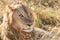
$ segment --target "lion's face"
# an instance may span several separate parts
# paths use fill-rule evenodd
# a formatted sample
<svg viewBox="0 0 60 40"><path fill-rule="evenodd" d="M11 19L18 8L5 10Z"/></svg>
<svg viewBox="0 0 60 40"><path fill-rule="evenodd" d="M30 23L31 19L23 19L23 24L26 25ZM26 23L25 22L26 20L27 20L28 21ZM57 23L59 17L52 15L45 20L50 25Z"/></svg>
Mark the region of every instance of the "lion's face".
<svg viewBox="0 0 60 40"><path fill-rule="evenodd" d="M15 23L19 24L20 28L24 29L26 32L31 31L32 31L33 27L32 28L33 23L33 19L32 21L33 17L31 11L28 7L22 4L15 4L10 6L10 10L12 10L13 14L13 19L17 22ZM23 27L23 25L24 25L24 26Z"/></svg>

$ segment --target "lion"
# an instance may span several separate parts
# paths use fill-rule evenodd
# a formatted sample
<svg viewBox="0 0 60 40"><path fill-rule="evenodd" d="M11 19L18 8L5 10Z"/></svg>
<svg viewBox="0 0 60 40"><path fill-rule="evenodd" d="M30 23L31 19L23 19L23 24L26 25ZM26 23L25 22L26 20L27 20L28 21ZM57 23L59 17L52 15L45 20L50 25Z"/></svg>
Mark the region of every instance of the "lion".
<svg viewBox="0 0 60 40"><path fill-rule="evenodd" d="M18 2L20 3L17 3L9 5L6 6L6 13L3 14L3 21L1 25L1 28L2 26L0 33L1 31L2 40L39 40L44 36L42 35L46 35L44 34L48 35L49 39L50 38L53 36L49 36L52 34L39 28L33 27L35 26L34 22L35 24L34 20L33 13L30 8L26 5L25 6L22 2Z"/></svg>

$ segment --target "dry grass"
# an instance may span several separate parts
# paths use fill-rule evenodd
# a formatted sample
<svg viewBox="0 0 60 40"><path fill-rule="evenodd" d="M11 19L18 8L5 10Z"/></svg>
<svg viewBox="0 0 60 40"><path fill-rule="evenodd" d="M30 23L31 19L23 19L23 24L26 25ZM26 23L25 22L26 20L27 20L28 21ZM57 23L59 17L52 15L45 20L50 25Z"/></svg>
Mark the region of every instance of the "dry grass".
<svg viewBox="0 0 60 40"><path fill-rule="evenodd" d="M30 4L31 2L29 2L29 3L27 2L29 5L30 8L32 9L33 12L34 20L35 20L35 26L41 28L42 29L51 32L56 35L54 36L51 39L48 39L48 40L60 40L60 36L59 35L60 35L60 10L59 10L60 9L59 6L56 6L56 7L52 8L51 7L46 7L40 4L39 4L36 2L37 4ZM3 5L5 6L4 3L7 5L7 3L6 3L7 1L0 1L1 3L0 3L0 8L1 9L0 12L2 11L2 14L4 11L3 9L4 9ZM47 40L47 36L45 40ZM32 3L35 3L32 1ZM12 3L12 0L11 3ZM10 2L10 1L9 1ZM38 5L37 4L38 4ZM3 11L2 11L3 10ZM1 14L1 13L0 13ZM56 28L55 28L56 27ZM55 28L55 29L54 29ZM44 38L43 39L44 39Z"/></svg>

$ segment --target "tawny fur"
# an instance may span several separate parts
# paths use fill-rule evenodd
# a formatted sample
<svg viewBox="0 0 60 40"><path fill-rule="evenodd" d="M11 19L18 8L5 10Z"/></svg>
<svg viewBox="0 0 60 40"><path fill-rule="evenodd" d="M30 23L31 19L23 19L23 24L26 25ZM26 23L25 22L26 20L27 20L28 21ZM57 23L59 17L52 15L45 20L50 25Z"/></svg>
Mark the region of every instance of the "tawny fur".
<svg viewBox="0 0 60 40"><path fill-rule="evenodd" d="M3 22L1 26L2 26L1 35L3 40L38 40L39 39L40 40L41 37L46 33L50 34L48 33L50 32L47 32L41 29L37 28L34 27L34 22L32 13L29 8L25 5L24 6L21 2L20 4L13 5L9 6L11 5L7 6L7 9L5 14L4 12L3 18ZM14 32L15 35L16 33L19 38L17 39L13 39L12 38L16 37L14 36L9 39L8 30L12 30L10 31ZM15 6L15 7L14 8L14 6ZM16 11L17 11L17 12L16 13ZM18 12L19 12L19 13L18 14ZM48 34L48 36L49 36L49 35Z"/></svg>

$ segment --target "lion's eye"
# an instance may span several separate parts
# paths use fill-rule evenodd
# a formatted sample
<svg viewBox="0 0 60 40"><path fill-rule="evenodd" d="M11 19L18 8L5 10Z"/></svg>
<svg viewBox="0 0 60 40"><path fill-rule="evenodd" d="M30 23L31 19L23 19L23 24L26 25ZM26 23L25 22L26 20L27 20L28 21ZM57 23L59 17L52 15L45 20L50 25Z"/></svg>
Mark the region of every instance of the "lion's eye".
<svg viewBox="0 0 60 40"><path fill-rule="evenodd" d="M19 16L24 17L21 13Z"/></svg>

